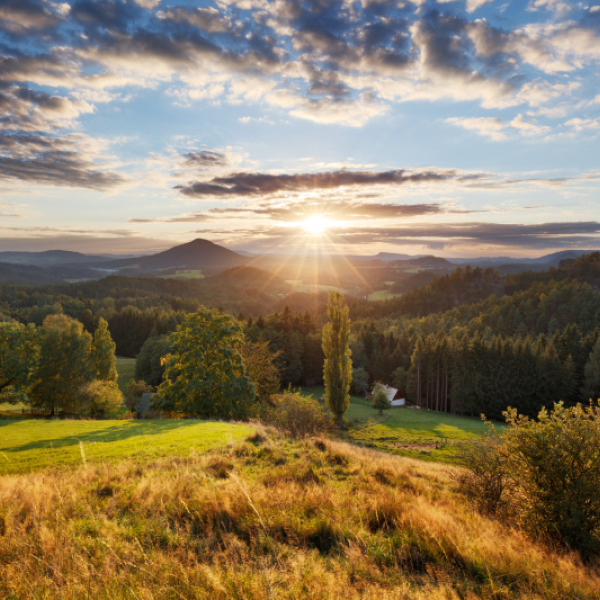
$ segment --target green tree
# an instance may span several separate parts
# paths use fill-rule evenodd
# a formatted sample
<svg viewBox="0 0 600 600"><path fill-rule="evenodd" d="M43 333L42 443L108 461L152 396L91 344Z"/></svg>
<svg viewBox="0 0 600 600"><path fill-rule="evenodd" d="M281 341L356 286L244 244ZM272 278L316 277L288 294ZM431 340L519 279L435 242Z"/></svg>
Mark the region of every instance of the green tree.
<svg viewBox="0 0 600 600"><path fill-rule="evenodd" d="M33 378L34 382L30 392L31 403L33 407L42 409L53 415L59 413L78 413L79 388L93 380L95 375L95 366L91 358L92 336L83 327L81 323L61 314L49 315L44 321L41 336L39 357Z"/></svg>
<svg viewBox="0 0 600 600"><path fill-rule="evenodd" d="M15 322L1 322L0 327L0 393L7 391L11 388L17 390L26 389L30 382L30 377L36 361L39 350L38 339L38 334L34 325L25 326Z"/></svg>
<svg viewBox="0 0 600 600"><path fill-rule="evenodd" d="M270 351L268 342L246 342L239 348L241 353L248 377L255 386L256 398L262 405L271 403L271 396L279 391L280 385L279 373L276 364L277 360L281 354L281 350L274 353Z"/></svg>
<svg viewBox="0 0 600 600"><path fill-rule="evenodd" d="M119 389L115 381L109 381L97 379L82 386L79 390L79 401L77 407L77 414L84 416L97 417L101 417L108 413L111 413L119 409L123 404L123 395Z"/></svg>
<svg viewBox="0 0 600 600"><path fill-rule="evenodd" d="M336 292L331 292L329 296L328 312L329 322L324 326L322 336L322 345L325 358L324 369L325 399L333 415L337 418L339 427L343 429L343 415L349 404L349 390L352 378L352 367L351 352L349 346L349 324L348 307L342 306L342 295Z"/></svg>
<svg viewBox="0 0 600 600"><path fill-rule="evenodd" d="M98 380L116 382L118 377L116 366L115 344L108 329L108 324L103 318L99 318L98 327L94 333L92 345L92 353L95 369L95 376Z"/></svg>
<svg viewBox="0 0 600 600"><path fill-rule="evenodd" d="M243 419L251 415L255 408L255 390L245 372L243 360L239 350L244 341L242 326L231 316L204 308L187 316L170 338L173 350L165 358L164 380L159 389L160 409L212 417Z"/></svg>
<svg viewBox="0 0 600 600"><path fill-rule="evenodd" d="M163 380L165 367L162 359L171 352L171 343L168 335L161 335L159 336L152 336L145 341L136 360L135 369L135 378L139 380L143 380L150 385L156 387L160 385Z"/></svg>
<svg viewBox="0 0 600 600"><path fill-rule="evenodd" d="M600 336L594 346L584 369L584 381L582 390L582 394L585 400L590 399L600 399Z"/></svg>
<svg viewBox="0 0 600 600"><path fill-rule="evenodd" d="M379 411L379 415L383 415L383 410L387 410L391 408L391 403L383 386L378 385L373 396L372 402L372 406Z"/></svg>

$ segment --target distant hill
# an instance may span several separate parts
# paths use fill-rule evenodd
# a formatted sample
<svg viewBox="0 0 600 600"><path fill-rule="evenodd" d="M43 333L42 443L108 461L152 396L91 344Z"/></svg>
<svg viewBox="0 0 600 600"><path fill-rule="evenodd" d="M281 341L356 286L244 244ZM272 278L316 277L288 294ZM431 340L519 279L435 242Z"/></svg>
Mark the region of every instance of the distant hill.
<svg viewBox="0 0 600 600"><path fill-rule="evenodd" d="M574 260L594 251L590 250L566 250L553 253L536 258L485 257L473 258L450 258L451 262L458 265L484 268L491 267L498 269L502 275L512 274L527 271L543 271L553 267L559 267L562 260Z"/></svg>
<svg viewBox="0 0 600 600"><path fill-rule="evenodd" d="M114 269L121 274L136 273L149 273L169 269L185 269L192 270L221 269L241 265L248 261L248 258L207 240L197 239L190 242L176 246L168 250L155 254L136 258L112 260L101 264L102 268Z"/></svg>
<svg viewBox="0 0 600 600"><path fill-rule="evenodd" d="M37 252L19 251L4 251L0 252L0 262L40 266L59 265L63 265L77 263L88 263L102 261L106 261L110 257L99 255L89 255L77 252L60 250L52 250L48 251Z"/></svg>

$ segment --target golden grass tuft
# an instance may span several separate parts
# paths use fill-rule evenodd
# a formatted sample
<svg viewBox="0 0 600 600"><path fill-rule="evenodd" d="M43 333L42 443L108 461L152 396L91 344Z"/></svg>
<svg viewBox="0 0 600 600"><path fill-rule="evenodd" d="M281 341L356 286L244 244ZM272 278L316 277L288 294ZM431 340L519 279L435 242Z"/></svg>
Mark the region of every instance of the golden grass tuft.
<svg viewBox="0 0 600 600"><path fill-rule="evenodd" d="M460 469L386 455L327 439L290 440L264 427L243 443L205 454L164 458L144 463L128 459L112 465L90 464L71 469L50 469L26 475L11 475L0 477L0 598L34 598L173 599L356 598L425 600L526 598L598 600L600 587L599 565L584 565L576 556L533 542L520 533L477 513L456 489Z"/></svg>

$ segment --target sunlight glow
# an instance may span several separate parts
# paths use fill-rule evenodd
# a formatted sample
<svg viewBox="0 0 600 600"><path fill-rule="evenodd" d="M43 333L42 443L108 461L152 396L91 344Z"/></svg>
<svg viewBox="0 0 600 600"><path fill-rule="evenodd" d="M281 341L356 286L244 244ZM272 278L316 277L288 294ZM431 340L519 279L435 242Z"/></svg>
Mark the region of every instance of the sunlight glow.
<svg viewBox="0 0 600 600"><path fill-rule="evenodd" d="M305 231L309 234L315 236L323 235L331 224L329 220L322 215L319 214L315 214L308 217L302 222L302 226Z"/></svg>

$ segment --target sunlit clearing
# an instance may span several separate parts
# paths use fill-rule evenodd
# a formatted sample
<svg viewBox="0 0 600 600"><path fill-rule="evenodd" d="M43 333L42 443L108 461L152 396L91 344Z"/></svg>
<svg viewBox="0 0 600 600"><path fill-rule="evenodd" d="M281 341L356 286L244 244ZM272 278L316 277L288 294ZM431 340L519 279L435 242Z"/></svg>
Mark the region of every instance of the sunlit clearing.
<svg viewBox="0 0 600 600"><path fill-rule="evenodd" d="M305 231L311 235L322 235L327 229L331 224L329 220L323 216L318 214L316 214L308 217L303 221L302 226Z"/></svg>

